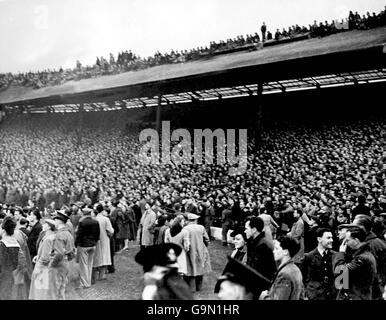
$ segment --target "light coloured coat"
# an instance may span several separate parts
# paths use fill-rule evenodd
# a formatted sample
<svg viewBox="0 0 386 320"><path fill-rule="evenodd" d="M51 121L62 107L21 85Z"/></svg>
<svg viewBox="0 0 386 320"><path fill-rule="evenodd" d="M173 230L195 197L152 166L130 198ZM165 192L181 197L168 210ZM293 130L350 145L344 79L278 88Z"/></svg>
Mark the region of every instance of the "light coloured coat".
<svg viewBox="0 0 386 320"><path fill-rule="evenodd" d="M62 262L57 266L52 265L56 253L66 253L67 249L62 246L66 243L59 239L56 232L47 231L39 245L36 264L32 274L30 291L29 295L29 299L38 300L65 300L65 291L68 280L68 263L67 258L64 258Z"/></svg>
<svg viewBox="0 0 386 320"><path fill-rule="evenodd" d="M151 231L156 221L157 217L156 213L151 209L147 209L143 214L140 221L140 225L138 230L141 241L141 245L145 246L149 246L154 245L154 235Z"/></svg>
<svg viewBox="0 0 386 320"><path fill-rule="evenodd" d="M96 217L100 227L100 238L97 243L96 246L94 260L93 267L99 267L111 265L110 245L110 241L108 233L112 235L115 232L111 224L110 220L101 213L99 213Z"/></svg>
<svg viewBox="0 0 386 320"><path fill-rule="evenodd" d="M194 277L203 275L207 273L211 272L211 265L209 253L207 247L209 243L209 238L204 226L195 223L191 223L183 228L189 232L189 237L190 247L187 256L187 276L191 276Z"/></svg>

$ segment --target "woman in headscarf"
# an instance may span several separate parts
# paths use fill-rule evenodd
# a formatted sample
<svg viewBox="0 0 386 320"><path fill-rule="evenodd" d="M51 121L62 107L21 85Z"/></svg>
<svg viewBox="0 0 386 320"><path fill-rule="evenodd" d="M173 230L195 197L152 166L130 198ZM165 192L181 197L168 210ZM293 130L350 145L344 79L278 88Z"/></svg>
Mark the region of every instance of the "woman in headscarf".
<svg viewBox="0 0 386 320"><path fill-rule="evenodd" d="M14 232L16 227L16 223L12 218L8 217L4 219L2 226L0 245L0 300L13 300L17 299L17 293L18 285L22 284L22 278L16 275L20 274L24 275L26 268L25 258L18 242L14 236Z"/></svg>

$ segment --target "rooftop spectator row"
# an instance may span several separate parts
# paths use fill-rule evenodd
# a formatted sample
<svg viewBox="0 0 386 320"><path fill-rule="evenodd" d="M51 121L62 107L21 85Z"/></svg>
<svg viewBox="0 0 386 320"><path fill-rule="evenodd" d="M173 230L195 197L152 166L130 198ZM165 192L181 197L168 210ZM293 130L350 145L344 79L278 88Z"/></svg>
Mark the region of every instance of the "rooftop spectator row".
<svg viewBox="0 0 386 320"><path fill-rule="evenodd" d="M0 73L0 90L12 86L16 86L31 87L37 89L42 87L59 85L72 80L78 80L139 70L159 65L178 63L182 63L207 57L234 49L256 50L265 44L277 42L287 39L294 39L304 36L313 37L322 37L336 33L355 29L364 30L386 25L386 6L384 10L377 15L375 12L360 16L358 12L353 13L351 10L347 19L339 21L335 20L329 23L328 21L318 23L315 21L307 27L297 25L291 26L287 29L277 30L273 33L267 29L265 22L261 27L261 37L257 32L253 34L242 35L217 42L213 41L208 46L179 51L171 50L171 52L162 54L158 51L152 56L147 58L143 58L130 51L119 52L116 58L111 52L109 59L102 57L97 57L95 64L92 66L85 66L79 61L76 62L76 68L72 69L47 70L36 72L30 72L14 74L10 73Z"/></svg>

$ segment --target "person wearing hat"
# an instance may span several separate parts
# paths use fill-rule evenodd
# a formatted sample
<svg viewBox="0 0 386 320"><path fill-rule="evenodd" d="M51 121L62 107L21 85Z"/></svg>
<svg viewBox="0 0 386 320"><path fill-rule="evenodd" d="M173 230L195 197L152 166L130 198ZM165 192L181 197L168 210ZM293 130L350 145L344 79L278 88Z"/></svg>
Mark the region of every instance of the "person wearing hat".
<svg viewBox="0 0 386 320"><path fill-rule="evenodd" d="M270 281L255 270L248 266L240 262L240 261L229 256L228 259L227 268L225 272L218 280L218 289L214 291L218 293L218 297L222 300L255 300L259 298L255 293L259 292L270 284Z"/></svg>
<svg viewBox="0 0 386 320"><path fill-rule="evenodd" d="M61 216L62 214L65 219L66 217L65 226L69 232L70 232L73 237L75 237L75 233L73 225L70 219L71 213L72 213L70 209L69 208L64 206L62 209L58 210L56 210L56 216L60 211Z"/></svg>
<svg viewBox="0 0 386 320"><path fill-rule="evenodd" d="M164 244L156 245L142 248L135 257L135 261L139 264L143 266L145 286L142 295L142 300L192 300L193 296L190 288L178 272L178 264L177 259L182 251L182 247L174 243L166 243Z"/></svg>
<svg viewBox="0 0 386 320"><path fill-rule="evenodd" d="M209 252L207 247L209 243L209 237L206 231L204 226L197 224L197 220L201 217L192 213L188 213L188 224L183 228L189 232L189 249L187 253L187 274L186 279L193 291L195 285L196 291L200 291L202 287L203 277L205 273L208 273L212 270L211 267Z"/></svg>
<svg viewBox="0 0 386 320"><path fill-rule="evenodd" d="M355 218L352 224L354 226L358 226L363 227L366 233L366 237L365 241L369 244L370 250L375 258L377 266L377 280L379 284L373 288L373 299L379 300L382 299L382 295L383 289L386 284L386 243L377 237L373 231L372 232L373 223L372 219L366 215L360 214L355 216Z"/></svg>
<svg viewBox="0 0 386 320"><path fill-rule="evenodd" d="M304 297L304 291L302 274L299 268L294 262L294 258L300 249L300 244L296 239L290 236L284 236L274 241L274 256L275 260L278 264L278 269L271 286L269 290L261 293L260 299L265 300L299 300Z"/></svg>
<svg viewBox="0 0 386 320"><path fill-rule="evenodd" d="M337 226L338 240L339 244L338 249L338 251L341 244L342 244L346 237L346 233L351 225L349 224L341 224Z"/></svg>
<svg viewBox="0 0 386 320"><path fill-rule="evenodd" d="M100 237L100 229L98 221L93 217L93 210L88 208L84 208L82 217L79 221L75 241L75 245L77 249L77 259L79 263L80 284L78 288L89 288L91 285L91 281L93 264L95 253L96 245Z"/></svg>
<svg viewBox="0 0 386 320"><path fill-rule="evenodd" d="M58 244L58 242L61 242L61 246L60 250L64 249L64 250L63 254L66 255L69 260L71 260L74 256L75 248L74 243L74 239L69 227L68 227L67 223L69 219L68 215L62 210L58 210L60 211L56 211L56 215L53 216L53 220L54 220L56 224L57 234L56 244Z"/></svg>
<svg viewBox="0 0 386 320"><path fill-rule="evenodd" d="M58 271L58 276L67 277L68 284L65 288L68 290L70 284L77 285L73 283L74 277L74 271L76 274L75 265L75 247L74 238L67 223L70 219L64 210L59 210L53 218L56 224L57 231L55 240L54 245L54 251L63 256L62 264L62 268L55 269Z"/></svg>
<svg viewBox="0 0 386 320"><path fill-rule="evenodd" d="M345 239L341 245L338 253L333 258L333 269L336 276L335 283L339 285L338 291L337 300L372 300L372 292L376 278L377 271L375 258L371 252L369 244L365 242L366 236L366 231L361 226L351 226L346 233Z"/></svg>
<svg viewBox="0 0 386 320"><path fill-rule="evenodd" d="M56 236L56 224L54 220L50 219L44 219L42 232L44 235L39 245L37 254L33 259L35 266L31 278L31 285L29 295L29 299L36 300L57 300L61 298L64 299L64 290L60 290L60 286L65 286L66 279L59 277L55 277L53 272L50 271L53 269L52 263L54 259L54 243Z"/></svg>

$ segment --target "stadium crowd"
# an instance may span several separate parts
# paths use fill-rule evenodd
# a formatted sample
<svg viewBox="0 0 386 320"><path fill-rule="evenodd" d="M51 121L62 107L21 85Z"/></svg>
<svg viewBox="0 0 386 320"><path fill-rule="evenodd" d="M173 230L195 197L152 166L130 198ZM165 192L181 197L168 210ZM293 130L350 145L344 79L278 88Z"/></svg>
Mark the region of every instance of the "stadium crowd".
<svg viewBox="0 0 386 320"><path fill-rule="evenodd" d="M76 61L76 68L72 69L47 70L35 72L27 72L15 74L9 73L0 73L0 89L4 89L10 86L17 86L30 87L37 89L42 87L59 85L72 80L78 80L97 77L104 75L110 75L130 71L135 71L159 65L177 63L181 63L211 56L217 53L234 49L247 49L254 50L262 43L269 42L273 42L285 39L303 39L304 36L315 37L321 37L344 31L357 29L362 30L374 28L381 26L386 25L386 9L378 14L375 12L360 16L358 12L350 12L348 19L340 21L335 20L330 23L326 21L318 23L315 21L307 27L297 25L291 26L287 29L277 30L273 33L267 29L265 22L261 27L261 38L257 32L245 36L240 35L233 39L231 38L217 42L213 41L206 47L199 47L188 50L172 50L168 53L163 54L158 51L152 56L145 58L137 55L130 51L125 51L119 52L116 58L111 52L109 59L102 57L97 57L95 64L92 66L83 66L80 61Z"/></svg>
<svg viewBox="0 0 386 320"><path fill-rule="evenodd" d="M329 124L318 128L296 127L283 130L278 127L264 132L262 148L249 154L247 172L241 176L229 176L227 165L201 165L145 164L140 154L139 129L120 127L102 112L93 114L93 121L84 120L82 144L78 144L75 115L16 116L2 124L0 132L0 194L2 229L2 239L0 243L0 298L63 299L76 269L80 274L79 288L87 288L97 281L106 279L106 274L114 271L114 252L128 249L129 241L139 241L143 250L136 260L144 266L147 284L142 298L192 298L191 290L200 290L206 273L211 270L208 251L212 237L211 226L221 226L224 246L228 246L228 234L231 229L238 247L224 273L224 278L220 284L220 297L228 288L231 296L235 297L233 284L242 285L245 281L230 276L232 268L255 278L259 292L244 292L243 297L252 297L289 299L288 295L272 293L267 283L274 280L276 269L274 258L284 263L295 262L290 271L300 277L296 268L301 267L308 299L334 299L338 296L331 285L334 276L328 272L322 280L323 294L315 294L312 288L315 264L309 254L317 248L346 252L348 239L362 249L365 242L370 242L371 260L377 260L368 267L372 278L359 279L359 288L339 290L339 296L351 299L380 299L385 283L386 268L385 219L386 207L385 178L386 172L385 123L381 121L352 122L342 125ZM156 279L160 272L168 275L173 283L182 273L188 286L181 292L159 292ZM158 245L166 255L155 255L153 245ZM362 274L356 269L350 279ZM300 298L300 289L292 298ZM346 239L343 231L354 238ZM260 248L262 238L266 249ZM269 282L261 285L262 278Z"/></svg>

